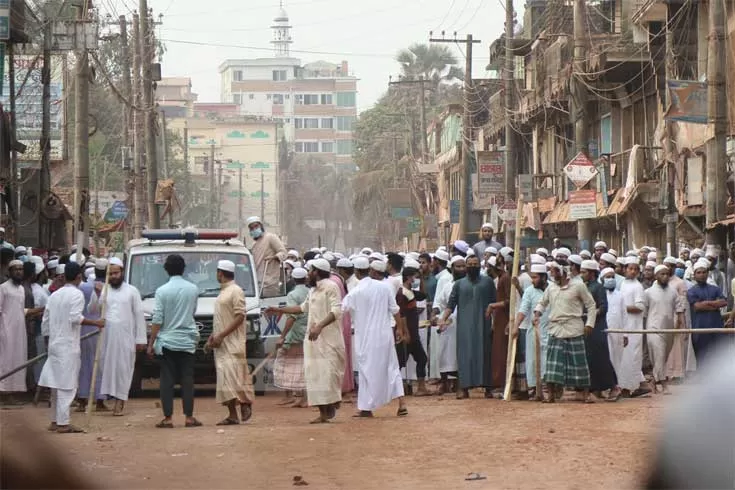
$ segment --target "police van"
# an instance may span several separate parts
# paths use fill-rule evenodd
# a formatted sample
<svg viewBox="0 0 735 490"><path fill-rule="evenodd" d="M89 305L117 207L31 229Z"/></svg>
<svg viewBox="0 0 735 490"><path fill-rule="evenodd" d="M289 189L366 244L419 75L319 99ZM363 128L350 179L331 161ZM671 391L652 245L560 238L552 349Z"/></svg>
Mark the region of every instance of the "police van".
<svg viewBox="0 0 735 490"><path fill-rule="evenodd" d="M213 318L215 301L220 291L220 285L216 279L217 261L230 259L235 265L235 282L243 289L246 298L247 352L248 362L252 371L261 359L265 358L265 344L261 334L261 303L257 278L252 256L245 244L237 239L238 233L233 231L195 229L144 230L140 239L131 240L126 247L126 281L138 289L142 297L145 316L150 329L156 289L167 282L169 277L163 267L167 255L178 254L184 258L186 267L183 278L195 284L200 289L194 318L201 334L196 352L195 371L195 384L208 384L216 382L213 352L204 350L204 346L213 329ZM149 360L144 353L138 353L131 390L132 394L140 393L143 379L159 378L159 370L157 362ZM256 394L261 396L265 390L265 376L256 376L253 381Z"/></svg>

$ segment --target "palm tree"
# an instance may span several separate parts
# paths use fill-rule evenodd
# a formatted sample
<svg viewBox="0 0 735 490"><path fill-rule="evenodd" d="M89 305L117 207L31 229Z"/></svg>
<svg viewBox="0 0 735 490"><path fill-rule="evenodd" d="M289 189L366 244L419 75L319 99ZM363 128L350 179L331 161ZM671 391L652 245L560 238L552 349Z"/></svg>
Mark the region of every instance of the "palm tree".
<svg viewBox="0 0 735 490"><path fill-rule="evenodd" d="M418 79L422 74L425 79L433 81L437 86L441 81L463 80L464 76L463 71L456 66L458 62L447 46L443 45L415 43L397 54L396 59L401 66L401 76L410 79Z"/></svg>

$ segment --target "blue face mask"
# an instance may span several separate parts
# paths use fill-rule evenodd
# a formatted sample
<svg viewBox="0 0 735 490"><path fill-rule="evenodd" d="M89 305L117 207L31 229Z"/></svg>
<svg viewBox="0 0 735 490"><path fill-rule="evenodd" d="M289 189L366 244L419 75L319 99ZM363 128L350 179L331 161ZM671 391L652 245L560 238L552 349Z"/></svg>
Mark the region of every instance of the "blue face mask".
<svg viewBox="0 0 735 490"><path fill-rule="evenodd" d="M417 290L420 289L420 280L415 278L412 284L412 288L413 290Z"/></svg>
<svg viewBox="0 0 735 490"><path fill-rule="evenodd" d="M603 284L606 289L610 290L614 290L616 287L616 282L615 278L605 278Z"/></svg>
<svg viewBox="0 0 735 490"><path fill-rule="evenodd" d="M675 271L676 276L683 279L685 271L683 268L677 268Z"/></svg>
<svg viewBox="0 0 735 490"><path fill-rule="evenodd" d="M251 238L255 239L259 238L263 235L263 231L262 228L256 228L254 229L249 231Z"/></svg>

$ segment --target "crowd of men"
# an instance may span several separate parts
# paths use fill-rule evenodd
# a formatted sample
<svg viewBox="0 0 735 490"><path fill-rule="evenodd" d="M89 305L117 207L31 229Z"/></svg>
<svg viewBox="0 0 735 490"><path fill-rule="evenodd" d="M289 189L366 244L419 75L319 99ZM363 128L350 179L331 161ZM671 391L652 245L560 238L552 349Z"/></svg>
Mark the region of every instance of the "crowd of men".
<svg viewBox="0 0 735 490"><path fill-rule="evenodd" d="M461 240L432 252L382 253L365 248L350 257L318 247L303 254L285 248L277 236L266 231L259 217L247 219L255 266L264 287L278 289L281 265L287 273L287 306L268 309L265 314L287 314L286 325L277 344L273 369L276 386L286 391L286 405L319 407L319 415L311 423L326 423L335 417L345 396L357 390L357 417L372 417L375 410L398 398L397 417L409 414L404 395L425 396L454 392L462 400L478 387L486 398L499 398L507 390L514 398L556 403L567 389L574 389L578 401L587 403L668 392L668 383L684 379L722 343L732 342L732 335L666 333L671 329L717 329L734 323L735 313L724 316L735 295L735 246L730 246L725 272L719 270L714 250L681 248L679 257L666 256L650 246L620 254L602 242L576 253L556 241L554 250L540 248L525 256L519 274L513 275L514 250L495 242L491 225L482 225L481 240L472 246ZM156 291L149 336L138 290L125 282L122 260L95 258L87 250L49 251L48 261L7 243L0 228L0 373L7 372L40 352L48 352L47 360L0 381L3 403L16 403L12 395L49 387L52 406L50 430L63 434L81 430L70 424L71 407L83 412L90 402L97 410L123 416L138 350L158 359L161 367L162 428L172 428L174 385L180 383L186 427L203 425L194 416L193 358L200 339L194 319L198 289L182 277L187 266L181 255L168 255L164 267L171 279ZM216 266L221 290L215 305L214 330L205 347L214 350L218 401L229 410L219 425L234 425L251 419L254 396L245 353L245 297L234 279L235 264L221 259ZM515 345L516 354L510 377L507 371L508 348ZM105 329L99 357L95 332Z"/></svg>

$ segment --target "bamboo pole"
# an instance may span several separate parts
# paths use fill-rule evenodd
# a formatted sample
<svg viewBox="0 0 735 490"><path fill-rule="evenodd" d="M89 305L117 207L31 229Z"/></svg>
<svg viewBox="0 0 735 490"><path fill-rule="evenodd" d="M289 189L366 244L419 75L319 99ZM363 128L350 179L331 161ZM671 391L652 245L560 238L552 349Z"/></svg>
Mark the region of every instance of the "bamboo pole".
<svg viewBox="0 0 735 490"><path fill-rule="evenodd" d="M96 394L95 390L100 356L105 336L103 329L97 341L96 349L92 373L90 385L89 396L86 407L86 424L88 428L91 423L92 404L96 406ZM107 295L109 287L109 283L110 265L108 264L106 271L105 283L103 287L101 298L100 319L104 319L105 315L106 303Z"/></svg>
<svg viewBox="0 0 735 490"><path fill-rule="evenodd" d="M690 333L703 334L735 334L735 328L705 328L699 329L683 328L680 329L635 330L608 329L603 332L608 333L637 334L686 334Z"/></svg>
<svg viewBox="0 0 735 490"><path fill-rule="evenodd" d="M514 251L514 256L511 277L517 277L520 266L520 249L523 202L522 198L519 193L517 201L517 208L515 228L515 236L513 249ZM506 380L504 392L504 401L510 401L511 397L513 376L517 346L517 340L511 335L509 335L508 344L508 352L506 370ZM509 309L510 311L510 321L514 321L518 293L515 287L511 287L511 293Z"/></svg>

